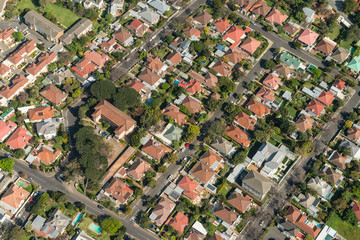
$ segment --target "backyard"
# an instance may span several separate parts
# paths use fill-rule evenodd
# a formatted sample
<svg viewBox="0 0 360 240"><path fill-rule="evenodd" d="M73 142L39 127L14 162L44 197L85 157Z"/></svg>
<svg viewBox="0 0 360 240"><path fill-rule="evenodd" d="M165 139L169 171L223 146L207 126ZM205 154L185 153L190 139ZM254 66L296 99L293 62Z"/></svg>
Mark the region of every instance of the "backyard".
<svg viewBox="0 0 360 240"><path fill-rule="evenodd" d="M55 16L57 21L63 25L67 28L69 27L79 19L81 18L78 16L73 12L68 9L62 7L51 3L52 2L48 2L46 6L43 10L43 12L48 12ZM32 0L22 0L22 1L18 3L18 8L22 11L27 8L33 10L38 10L42 9L36 6L35 6Z"/></svg>
<svg viewBox="0 0 360 240"><path fill-rule="evenodd" d="M92 231L88 229L88 227L90 224L90 223L94 222L93 220L88 217L84 216L81 220L79 225L78 228L82 229L84 231L90 236L97 239L102 240L108 240L110 239L108 235L104 234L102 234L98 235L93 232Z"/></svg>
<svg viewBox="0 0 360 240"><path fill-rule="evenodd" d="M358 239L357 235L358 236L360 236L360 228L356 226L354 226L347 222L342 220L339 215L338 215L335 213L333 213L330 217L327 223L327 225L328 225L333 228L343 237L347 239Z"/></svg>

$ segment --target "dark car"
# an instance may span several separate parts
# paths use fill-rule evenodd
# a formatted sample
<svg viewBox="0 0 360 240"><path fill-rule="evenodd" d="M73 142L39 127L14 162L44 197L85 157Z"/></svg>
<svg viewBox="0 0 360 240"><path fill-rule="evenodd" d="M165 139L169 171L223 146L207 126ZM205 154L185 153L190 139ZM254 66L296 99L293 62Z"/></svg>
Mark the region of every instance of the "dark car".
<svg viewBox="0 0 360 240"><path fill-rule="evenodd" d="M98 208L102 210L106 210L105 209L103 206L99 205L97 205Z"/></svg>

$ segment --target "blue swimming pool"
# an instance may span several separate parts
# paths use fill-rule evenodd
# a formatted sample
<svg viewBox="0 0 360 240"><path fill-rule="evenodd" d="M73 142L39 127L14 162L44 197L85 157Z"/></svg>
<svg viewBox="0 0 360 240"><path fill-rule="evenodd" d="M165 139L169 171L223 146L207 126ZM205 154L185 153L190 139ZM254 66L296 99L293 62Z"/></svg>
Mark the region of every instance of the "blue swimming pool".
<svg viewBox="0 0 360 240"><path fill-rule="evenodd" d="M91 223L88 227L89 229L98 234L101 234L102 230L103 229L99 226L93 223Z"/></svg>
<svg viewBox="0 0 360 240"><path fill-rule="evenodd" d="M79 212L74 219L72 223L73 226L76 226L78 222L79 222L82 217L82 213Z"/></svg>
<svg viewBox="0 0 360 240"><path fill-rule="evenodd" d="M179 80L175 80L174 83L176 85L177 85L181 82Z"/></svg>

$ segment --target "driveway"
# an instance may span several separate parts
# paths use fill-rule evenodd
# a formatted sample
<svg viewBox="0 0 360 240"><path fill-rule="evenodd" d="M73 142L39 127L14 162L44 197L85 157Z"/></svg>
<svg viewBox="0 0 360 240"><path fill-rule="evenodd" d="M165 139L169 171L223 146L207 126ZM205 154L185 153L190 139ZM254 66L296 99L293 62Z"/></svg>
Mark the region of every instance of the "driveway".
<svg viewBox="0 0 360 240"><path fill-rule="evenodd" d="M261 239L266 240L287 240L287 239L281 232L278 228L274 227L270 227L268 233Z"/></svg>

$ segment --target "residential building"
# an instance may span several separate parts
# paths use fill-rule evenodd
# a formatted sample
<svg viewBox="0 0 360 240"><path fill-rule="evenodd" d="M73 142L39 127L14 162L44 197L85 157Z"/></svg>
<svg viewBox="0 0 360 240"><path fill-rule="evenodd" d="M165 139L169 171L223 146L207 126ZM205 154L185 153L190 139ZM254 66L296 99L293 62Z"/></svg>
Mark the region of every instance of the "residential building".
<svg viewBox="0 0 360 240"><path fill-rule="evenodd" d="M177 52L173 52L169 54L168 54L166 58L166 62L171 66L175 66L181 62L182 58L181 54Z"/></svg>
<svg viewBox="0 0 360 240"><path fill-rule="evenodd" d="M286 66L296 70L300 69L304 69L305 67L303 63L300 59L293 55L287 52L285 52L280 55L280 61L286 65ZM283 74L279 74L284 76L286 76Z"/></svg>
<svg viewBox="0 0 360 240"><path fill-rule="evenodd" d="M215 28L219 33L224 34L231 26L230 22L226 19L218 19L214 21L213 24L215 27Z"/></svg>
<svg viewBox="0 0 360 240"><path fill-rule="evenodd" d="M127 88L131 88L133 89L140 94L141 98L143 101L151 97L151 91L149 87L145 86L140 80L136 79L132 79L124 86Z"/></svg>
<svg viewBox="0 0 360 240"><path fill-rule="evenodd" d="M240 48L242 49L251 55L254 53L261 44L261 42L251 37L248 37L246 40L241 43Z"/></svg>
<svg viewBox="0 0 360 240"><path fill-rule="evenodd" d="M44 107L40 107L29 109L28 112L29 121L32 122L38 122L43 120L52 118L54 115L54 109L50 109L52 108L49 106L42 106Z"/></svg>
<svg viewBox="0 0 360 240"><path fill-rule="evenodd" d="M338 188L339 187L341 183L344 178L342 175L342 172L338 170L334 170L334 169L328 166L325 166L322 171L323 176L325 176L328 183L332 184L336 188Z"/></svg>
<svg viewBox="0 0 360 240"><path fill-rule="evenodd" d="M205 76L203 76L200 74L192 70L190 70L187 74L195 80L200 83L204 86L210 89L216 88L218 82L218 78L212 74L208 72Z"/></svg>
<svg viewBox="0 0 360 240"><path fill-rule="evenodd" d="M114 38L110 38L107 40L105 40L101 43L100 48L104 51L108 53L111 53L115 51L120 49L120 45L118 44Z"/></svg>
<svg viewBox="0 0 360 240"><path fill-rule="evenodd" d="M161 197L160 200L153 210L150 216L148 217L158 226L160 226L164 224L166 220L169 216L175 207L176 205L175 203L168 199L163 197Z"/></svg>
<svg viewBox="0 0 360 240"><path fill-rule="evenodd" d="M277 90L278 89L281 82L281 79L278 74L277 74L273 72L273 73L268 74L264 80L263 79L263 84L275 90Z"/></svg>
<svg viewBox="0 0 360 240"><path fill-rule="evenodd" d="M242 10L244 12L248 12L255 3L258 0L237 0L236 2Z"/></svg>
<svg viewBox="0 0 360 240"><path fill-rule="evenodd" d="M136 125L136 121L126 114L119 109L114 106L106 100L101 100L94 108L94 112L92 115L92 117L95 122L99 122L101 118L102 119L107 122L114 128L115 128L114 132L117 139L121 139L125 137L125 136L133 131Z"/></svg>
<svg viewBox="0 0 360 240"><path fill-rule="evenodd" d="M77 232L74 239L72 240L95 240L95 239L89 236L85 231L81 230Z"/></svg>
<svg viewBox="0 0 360 240"><path fill-rule="evenodd" d="M114 17L120 16L122 14L123 10L124 0L113 0L110 5L109 13Z"/></svg>
<svg viewBox="0 0 360 240"><path fill-rule="evenodd" d="M297 24L291 21L290 21L286 23L285 23L283 27L282 28L285 33L286 34L291 37L292 37L300 30L300 26Z"/></svg>
<svg viewBox="0 0 360 240"><path fill-rule="evenodd" d="M175 231L179 232L181 234L183 233L185 228L186 228L189 223L189 218L187 216L180 212L178 212L170 221L168 225L172 226L173 227Z"/></svg>
<svg viewBox="0 0 360 240"><path fill-rule="evenodd" d="M202 88L202 87L201 83L193 79L188 79L190 80L182 80L177 84L178 86L183 88L192 94L194 94L198 92L201 92Z"/></svg>
<svg viewBox="0 0 360 240"><path fill-rule="evenodd" d="M310 214L316 217L317 217L317 213L319 210L318 205L320 202L317 198L313 196L308 193L304 193L306 194L300 194L297 196L299 204L308 210Z"/></svg>
<svg viewBox="0 0 360 240"><path fill-rule="evenodd" d="M35 218L33 222L31 224L33 232L34 231L42 237L51 238L55 238L60 235L62 235L67 227L70 223L72 219L68 217L61 212L62 211L58 209L56 210L55 210L51 217L47 220L39 215ZM88 240L90 239L85 239Z"/></svg>
<svg viewBox="0 0 360 240"><path fill-rule="evenodd" d="M272 182L267 178L261 174L253 170L250 170L243 179L242 182L242 187L251 194L260 200L263 199L272 186Z"/></svg>
<svg viewBox="0 0 360 240"><path fill-rule="evenodd" d="M181 188L183 190L182 194L189 198L189 199L194 200L198 198L198 194L194 192L198 187L199 185L186 176L182 176L181 180L177 183L177 186Z"/></svg>
<svg viewBox="0 0 360 240"><path fill-rule="evenodd" d="M241 212L244 213L249 210L251 209L252 203L252 198L248 196L245 196L238 192L237 189L227 198L227 202L233 206L235 208Z"/></svg>
<svg viewBox="0 0 360 240"><path fill-rule="evenodd" d="M92 23L89 19L85 18L82 18L75 24L70 28L60 37L60 41L64 44L67 45L71 43L74 38L75 38L79 39L80 37L85 35L90 31L94 28L93 27Z"/></svg>
<svg viewBox="0 0 360 240"><path fill-rule="evenodd" d="M32 53L36 51L37 47L36 46L36 42L33 40L29 40L31 41L26 41L26 42L21 44L20 47L19 47L7 57L3 63L7 66L10 67L14 65L15 67L19 67L25 60L24 57L27 56L31 55Z"/></svg>
<svg viewBox="0 0 360 240"><path fill-rule="evenodd" d="M200 35L201 34L200 30L197 29L191 26L184 28L182 31L186 37L187 36L191 41L199 41Z"/></svg>
<svg viewBox="0 0 360 240"><path fill-rule="evenodd" d="M164 145L156 140L150 139L142 148L141 150L149 156L154 159L159 160L163 157L168 153L171 153L171 149L168 148Z"/></svg>
<svg viewBox="0 0 360 240"><path fill-rule="evenodd" d="M231 44L230 50L231 49L233 49L240 44L241 40L245 37L245 30L243 30L239 28L235 25L232 25L227 31L223 37L223 39Z"/></svg>
<svg viewBox="0 0 360 240"><path fill-rule="evenodd" d="M128 176L129 175L137 181L140 181L147 171L151 170L151 165L147 162L141 159L137 159L129 168L127 171Z"/></svg>
<svg viewBox="0 0 360 240"><path fill-rule="evenodd" d="M322 53L326 56L330 55L334 49L336 45L336 42L332 41L330 38L326 37L324 38L318 42L316 46L316 50L320 51Z"/></svg>
<svg viewBox="0 0 360 240"><path fill-rule="evenodd" d="M12 183L2 196L0 200L0 207L14 215L23 204L30 194L29 192L25 190L22 186L18 186L16 183Z"/></svg>
<svg viewBox="0 0 360 240"><path fill-rule="evenodd" d="M58 149L54 149L46 145L41 144L30 154L34 157L33 158L32 160L36 160L35 159L41 162L42 164L49 165L53 164L56 160L58 160L61 155L61 151Z"/></svg>
<svg viewBox="0 0 360 240"><path fill-rule="evenodd" d="M107 196L113 201L118 204L124 205L125 204L126 204L133 194L133 190L132 190L128 187L126 183L118 178L113 178L111 182L108 184L104 190L104 194Z"/></svg>
<svg viewBox="0 0 360 240"><path fill-rule="evenodd" d="M136 36L140 37L146 33L149 29L149 26L136 19L132 20L127 26L128 29L133 32Z"/></svg>
<svg viewBox="0 0 360 240"><path fill-rule="evenodd" d="M355 200L353 200L352 204L352 208L355 213L358 220L358 224L360 221L360 204Z"/></svg>
<svg viewBox="0 0 360 240"><path fill-rule="evenodd" d="M326 106L330 106L333 101L334 99L335 101L335 98L332 92L323 90L317 99L318 100L322 103L326 105Z"/></svg>
<svg viewBox="0 0 360 240"><path fill-rule="evenodd" d="M250 99L250 100L246 106L246 108L253 112L256 116L261 118L269 114L270 114L271 111L272 110L263 104L253 99Z"/></svg>
<svg viewBox="0 0 360 240"><path fill-rule="evenodd" d="M335 230L327 225L325 225L322 229L320 233L318 235L316 239L317 240L322 240L335 239L339 237L339 236L336 230Z"/></svg>
<svg viewBox="0 0 360 240"><path fill-rule="evenodd" d="M213 170L217 172L219 171L222 166L223 161L224 162L222 157L217 154L216 152L211 149L206 150L208 151L203 152L205 153L198 159L207 165Z"/></svg>
<svg viewBox="0 0 360 240"><path fill-rule="evenodd" d="M215 71L219 77L224 76L226 77L231 75L232 71L232 67L228 64L220 60L218 60L212 67L211 69Z"/></svg>
<svg viewBox="0 0 360 240"><path fill-rule="evenodd" d="M184 100L183 100L181 104L184 106L188 109L189 109L192 114L194 114L199 113L202 107L202 106L201 102L197 99L191 96L186 96Z"/></svg>
<svg viewBox="0 0 360 240"><path fill-rule="evenodd" d="M13 43L14 43L14 38L12 36L13 33L15 33L15 30L12 28L6 28L8 29L4 28L6 29L0 30L0 41L4 42L5 44L9 46L10 45Z"/></svg>
<svg viewBox="0 0 360 240"><path fill-rule="evenodd" d="M159 57L155 57L155 58L148 56L145 63L145 66L155 73L159 75L161 75L165 72L168 67L167 65L163 64Z"/></svg>
<svg viewBox="0 0 360 240"><path fill-rule="evenodd" d="M204 185L205 185L213 181L214 179L216 174L217 173L205 164L200 161L198 161L188 173L198 181Z"/></svg>
<svg viewBox="0 0 360 240"><path fill-rule="evenodd" d="M25 70L29 75L31 75L32 80L36 78L38 76L46 71L49 64L57 60L57 54L53 52L49 53L47 52L42 54L37 58L37 62L35 62L27 66Z"/></svg>
<svg viewBox="0 0 360 240"><path fill-rule="evenodd" d="M11 121L4 121L0 120L0 141L2 142L17 128L17 124L16 124Z"/></svg>
<svg viewBox="0 0 360 240"><path fill-rule="evenodd" d="M298 40L302 43L308 46L313 46L319 36L319 34L318 34L313 31L309 29L305 29L298 37Z"/></svg>
<svg viewBox="0 0 360 240"><path fill-rule="evenodd" d="M211 146L217 150L222 154L225 156L232 156L236 151L236 150L233 144L224 138L219 138L221 139L216 139L212 144L211 142Z"/></svg>
<svg viewBox="0 0 360 240"><path fill-rule="evenodd" d="M346 163L349 163L351 158L358 160L360 159L360 147L355 144L354 143L347 140L348 139L343 139L339 146L341 147L345 147L350 149L350 155Z"/></svg>
<svg viewBox="0 0 360 240"><path fill-rule="evenodd" d="M94 8L102 9L103 8L105 4L103 0L85 0L83 3L83 5L85 9Z"/></svg>
<svg viewBox="0 0 360 240"><path fill-rule="evenodd" d="M358 73L360 70L360 56L355 56L350 62L346 63L346 66L352 70L353 72Z"/></svg>
<svg viewBox="0 0 360 240"><path fill-rule="evenodd" d="M54 119L49 119L41 121L36 123L36 128L38 135L43 137L45 139L52 139L56 137L57 133L57 127L61 126L60 125L60 121L61 120L57 119L52 118Z"/></svg>
<svg viewBox="0 0 360 240"><path fill-rule="evenodd" d="M151 0L151 1L147 3L147 4L155 9L159 14L164 15L165 12L170 10L170 6L165 3L167 2L160 0Z"/></svg>
<svg viewBox="0 0 360 240"><path fill-rule="evenodd" d="M164 115L173 119L175 123L180 124L178 125L183 125L187 122L186 119L187 116L183 113L179 111L181 110L176 106L174 104L170 103L163 111L163 113Z"/></svg>
<svg viewBox="0 0 360 240"><path fill-rule="evenodd" d="M170 123L168 124L160 124L164 122L161 122L152 127L150 131L152 132L152 134L158 138L167 145L170 146L174 141L178 141L181 139L183 131L182 129Z"/></svg>
<svg viewBox="0 0 360 240"><path fill-rule="evenodd" d="M235 123L247 130L254 130L257 120L255 117L250 116L244 112L240 112L234 119L234 123Z"/></svg>
<svg viewBox="0 0 360 240"><path fill-rule="evenodd" d="M295 225L291 222L284 218L281 218L277 225L278 228L287 238L292 239L298 239L297 237L300 232L301 235L300 229Z"/></svg>
<svg viewBox="0 0 360 240"><path fill-rule="evenodd" d="M55 24L38 13L34 10L29 10L24 16L24 20L27 25L32 29L33 29L41 34L46 38L51 41L57 43L59 42L59 38L64 34L63 30Z"/></svg>
<svg viewBox="0 0 360 240"><path fill-rule="evenodd" d="M194 18L194 22L199 24L205 26L212 21L212 15L207 12L208 11L205 11L205 10L200 13Z"/></svg>
<svg viewBox="0 0 360 240"><path fill-rule="evenodd" d="M230 61L226 62L231 66L233 67L237 64L241 62L243 58L245 58L249 57L245 52L241 52L236 49L233 50L229 49L224 55L223 57L227 58Z"/></svg>
<svg viewBox="0 0 360 240"><path fill-rule="evenodd" d="M347 137L354 141L355 142L360 143L360 126L359 126L356 124L355 123L352 127L347 130Z"/></svg>
<svg viewBox="0 0 360 240"><path fill-rule="evenodd" d="M234 227L239 223L240 219L241 219L239 214L234 210L231 210L229 207L222 203L219 203L213 210L213 214L217 217L222 220L221 222L223 226L227 228Z"/></svg>
<svg viewBox="0 0 360 240"><path fill-rule="evenodd" d="M330 200L331 196L332 197L331 193L332 189L333 189L331 185L330 185L320 178L319 177L315 177L310 179L307 184L308 187L316 191L319 195L320 196L325 199Z"/></svg>
<svg viewBox="0 0 360 240"><path fill-rule="evenodd" d="M310 115L316 118L325 113L325 105L324 105L317 100L313 99L311 99L311 100L307 106L305 108Z"/></svg>
<svg viewBox="0 0 360 240"><path fill-rule="evenodd" d="M152 90L156 90L156 89L160 84L163 81L160 76L150 70L151 69L145 68L137 77L148 87Z"/></svg>
<svg viewBox="0 0 360 240"><path fill-rule="evenodd" d="M32 135L27 129L20 127L18 127L15 131L6 142L6 143L10 148L15 149L24 149L27 145L29 141L32 137Z"/></svg>
<svg viewBox="0 0 360 240"><path fill-rule="evenodd" d="M143 21L151 25L155 24L159 21L160 17L160 15L149 8L148 7L144 7L146 8L141 9L138 15Z"/></svg>
<svg viewBox="0 0 360 240"><path fill-rule="evenodd" d="M41 97L42 96L49 101L57 106L58 105L62 104L66 99L68 95L52 84L49 84L43 88L40 92Z"/></svg>
<svg viewBox="0 0 360 240"><path fill-rule="evenodd" d="M346 163L348 163L352 160L347 157L340 154L339 152L335 151L329 156L329 157L328 161L332 164L334 165L341 170L345 170L346 168Z"/></svg>
<svg viewBox="0 0 360 240"><path fill-rule="evenodd" d="M113 39L114 38L118 41L125 46L130 46L134 41L134 39L132 35L124 28L119 28L121 29L114 33L112 35Z"/></svg>
<svg viewBox="0 0 360 240"><path fill-rule="evenodd" d="M266 88L267 87L262 87L256 94L255 96L259 99L261 99L259 100L267 106L270 107L274 106L272 104L275 100L276 99L275 92L274 90Z"/></svg>
<svg viewBox="0 0 360 240"><path fill-rule="evenodd" d="M283 63L281 63L277 65L274 70L274 73L276 73L280 76L282 76L286 78L290 78L291 74L291 71L289 67Z"/></svg>
<svg viewBox="0 0 360 240"><path fill-rule="evenodd" d="M313 118L306 114L302 114L297 120L295 123L296 127L302 132L305 132L310 129L311 131L314 122Z"/></svg>
<svg viewBox="0 0 360 240"><path fill-rule="evenodd" d="M66 78L74 78L74 76L72 72L69 69L65 68L59 68L61 69L57 69L51 73L52 74L47 75L47 79L48 78L52 81L57 85L61 85Z"/></svg>
<svg viewBox="0 0 360 240"><path fill-rule="evenodd" d="M84 53L84 57L73 66L72 69L73 70L81 76L85 78L86 78L93 72L98 68L102 68L109 59L110 59L108 55L104 54L101 54L97 52L92 50L89 50Z"/></svg>
<svg viewBox="0 0 360 240"><path fill-rule="evenodd" d="M4 64L5 63L0 63L0 76L2 79L6 79L12 75L12 72L9 67Z"/></svg>
<svg viewBox="0 0 360 240"><path fill-rule="evenodd" d="M302 9L306 17L305 21L306 21L307 24L311 24L314 21L315 11L310 8L306 7Z"/></svg>
<svg viewBox="0 0 360 240"><path fill-rule="evenodd" d="M349 57L350 53L350 51L349 50L342 47L339 47L332 53L331 58L338 63L341 64Z"/></svg>
<svg viewBox="0 0 360 240"><path fill-rule="evenodd" d="M283 23L288 17L287 15L282 13L278 10L274 8L270 11L270 12L265 19L268 22L272 24L282 25Z"/></svg>
<svg viewBox="0 0 360 240"><path fill-rule="evenodd" d="M250 8L251 12L257 16L263 16L265 17L270 11L271 9L272 8L267 5L265 0L259 0L254 3L254 5Z"/></svg>
<svg viewBox="0 0 360 240"><path fill-rule="evenodd" d="M236 142L244 147L249 147L249 146L251 142L247 133L242 130L238 127L234 125L231 125L226 128L227 134L227 136L234 140Z"/></svg>

